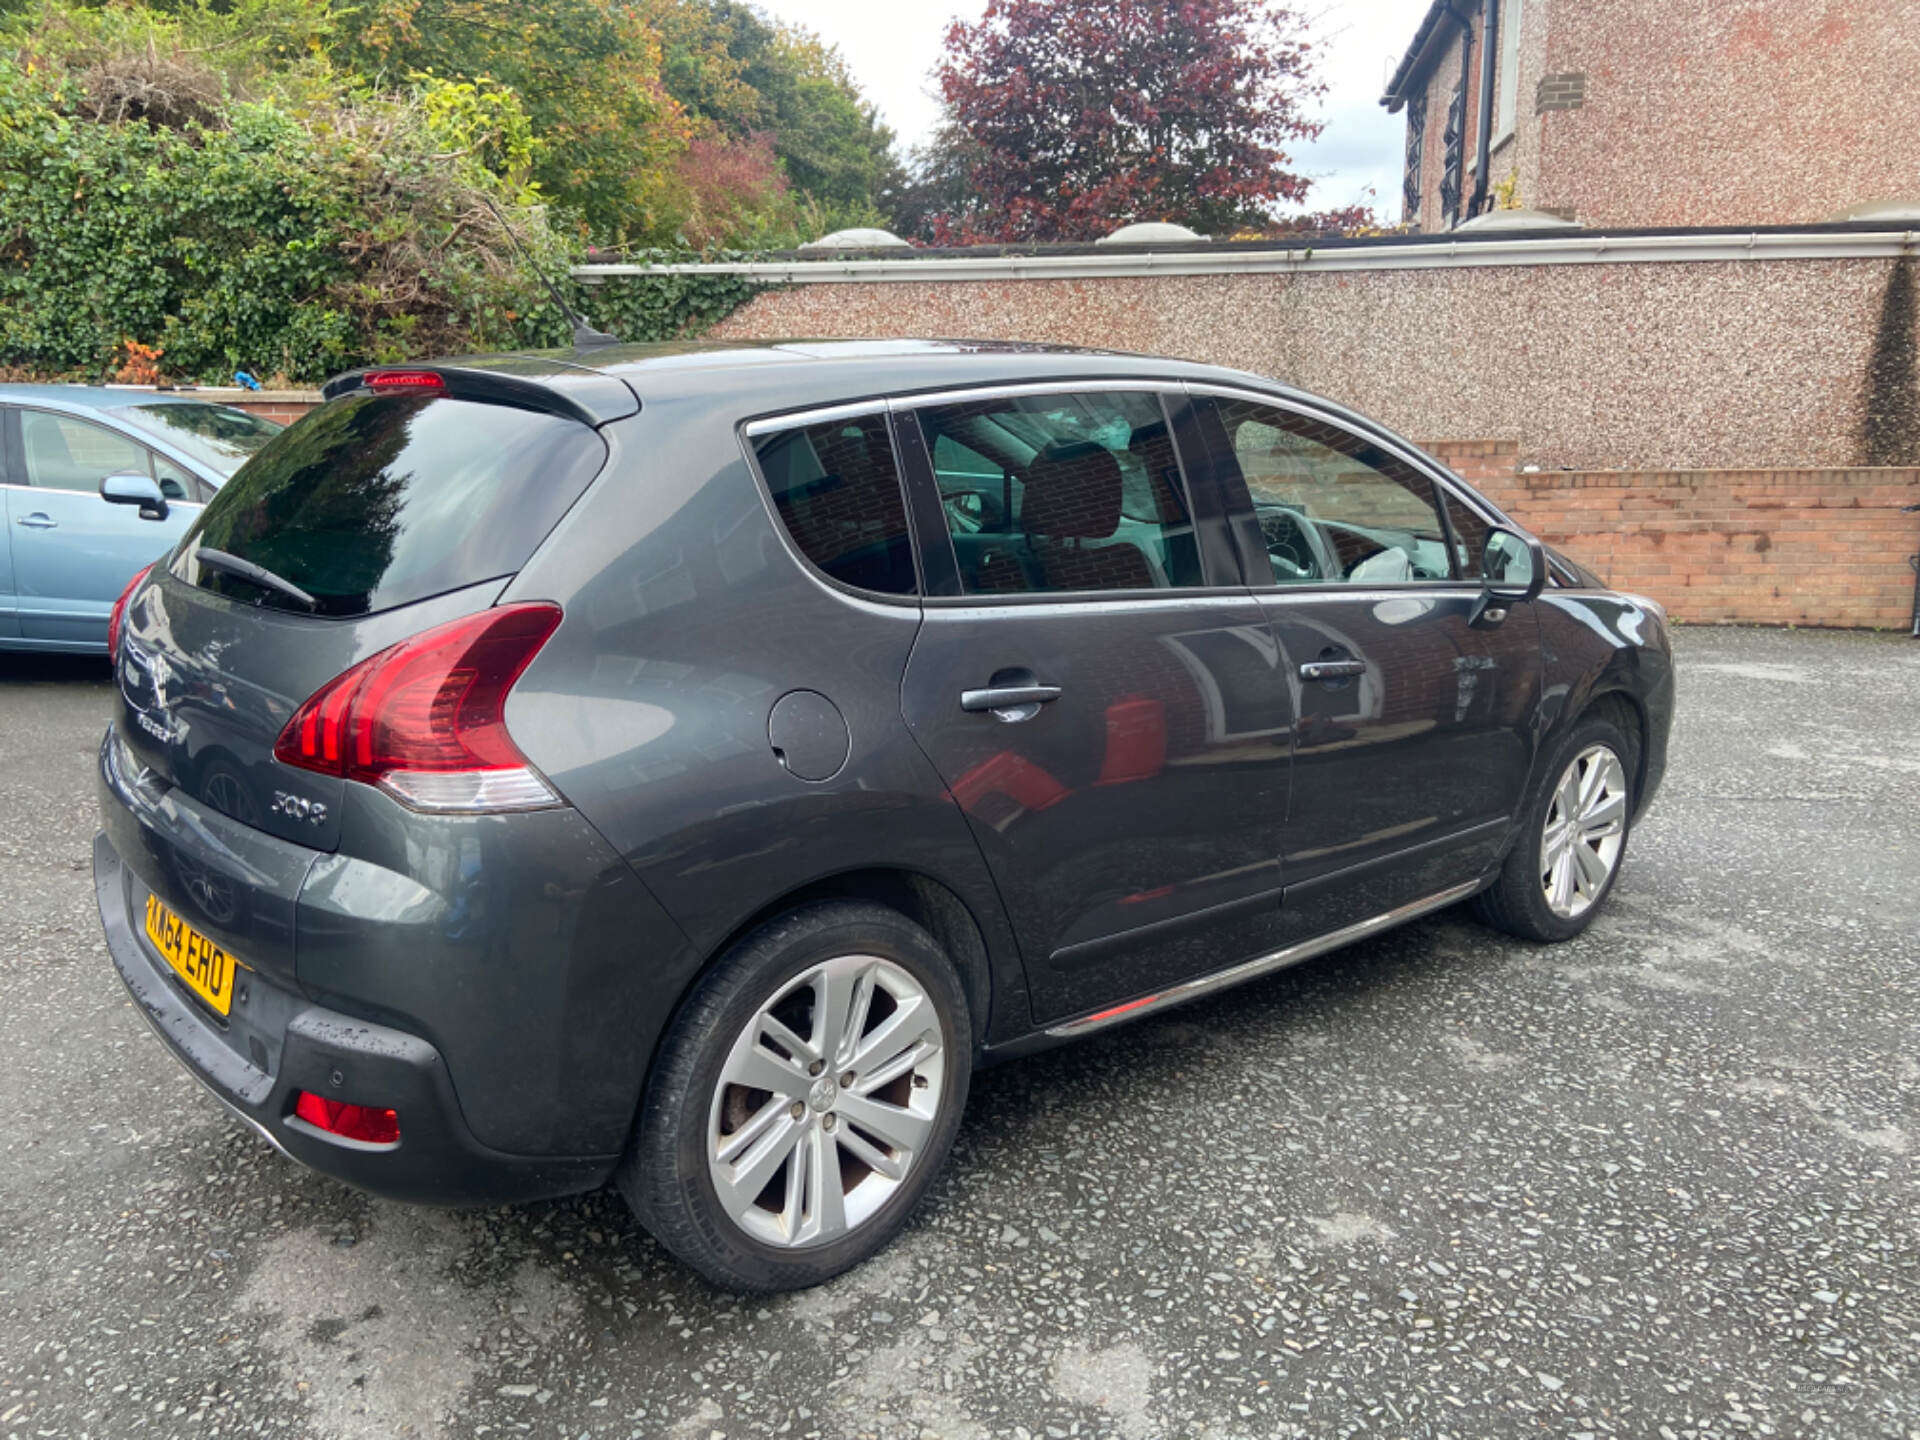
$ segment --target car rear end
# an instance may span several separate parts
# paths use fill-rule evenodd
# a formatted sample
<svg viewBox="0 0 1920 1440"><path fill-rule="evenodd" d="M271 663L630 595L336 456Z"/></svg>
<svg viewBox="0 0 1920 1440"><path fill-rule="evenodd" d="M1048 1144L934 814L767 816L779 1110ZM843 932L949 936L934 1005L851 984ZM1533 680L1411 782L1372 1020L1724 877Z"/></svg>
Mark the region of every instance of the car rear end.
<svg viewBox="0 0 1920 1440"><path fill-rule="evenodd" d="M614 465L620 424L640 408L622 382L560 363L530 377L469 368L364 372L329 386L329 403L272 441L232 479L173 553L129 586L114 614L115 711L99 757L102 831L95 844L96 887L111 956L143 1014L197 1078L283 1150L317 1168L383 1194L425 1201L498 1201L588 1188L605 1177L624 1144L644 1057L624 1042L644 993L633 966L684 941L621 858L526 759L504 722L507 694L562 619L559 606L537 599L495 602L569 508Z"/></svg>

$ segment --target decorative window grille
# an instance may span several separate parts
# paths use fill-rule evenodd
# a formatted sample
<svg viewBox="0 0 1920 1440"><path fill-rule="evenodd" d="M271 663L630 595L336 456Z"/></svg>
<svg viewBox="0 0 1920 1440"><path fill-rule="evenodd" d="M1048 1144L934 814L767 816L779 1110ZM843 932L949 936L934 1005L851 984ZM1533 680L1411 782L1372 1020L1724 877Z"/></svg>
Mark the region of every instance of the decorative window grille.
<svg viewBox="0 0 1920 1440"><path fill-rule="evenodd" d="M1448 109L1444 135L1444 169L1440 187L1440 199L1444 224L1450 228L1459 222L1461 209L1464 156L1466 94L1464 80L1454 88Z"/></svg>

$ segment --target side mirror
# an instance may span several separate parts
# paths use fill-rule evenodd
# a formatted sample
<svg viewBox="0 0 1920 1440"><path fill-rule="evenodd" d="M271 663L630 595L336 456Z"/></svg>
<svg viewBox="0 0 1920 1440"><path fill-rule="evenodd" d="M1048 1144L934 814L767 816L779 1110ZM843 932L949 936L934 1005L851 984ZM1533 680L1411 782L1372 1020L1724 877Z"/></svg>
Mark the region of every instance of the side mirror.
<svg viewBox="0 0 1920 1440"><path fill-rule="evenodd" d="M1490 531L1483 550L1481 562L1483 590L1473 606L1468 622L1472 626L1486 628L1503 623L1512 604L1535 599L1542 592L1547 576L1547 558L1541 542L1505 529L1496 528Z"/></svg>
<svg viewBox="0 0 1920 1440"><path fill-rule="evenodd" d="M1498 601L1512 602L1532 600L1538 597L1544 587L1548 572L1548 563L1544 548L1539 541L1508 530L1496 528L1490 531L1484 547L1481 564L1483 584L1488 595Z"/></svg>
<svg viewBox="0 0 1920 1440"><path fill-rule="evenodd" d="M134 472L108 475L101 481L99 492L102 498L112 504L137 505L142 519L165 520L169 512L168 503L158 483L150 475Z"/></svg>

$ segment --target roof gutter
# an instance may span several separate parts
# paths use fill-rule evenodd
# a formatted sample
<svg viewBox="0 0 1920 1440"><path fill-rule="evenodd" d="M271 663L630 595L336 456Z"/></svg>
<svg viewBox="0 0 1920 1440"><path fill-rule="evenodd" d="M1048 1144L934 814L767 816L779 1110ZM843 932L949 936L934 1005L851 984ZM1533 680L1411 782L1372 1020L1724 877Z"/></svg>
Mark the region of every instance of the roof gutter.
<svg viewBox="0 0 1920 1440"><path fill-rule="evenodd" d="M1414 81L1427 69L1431 51L1442 36L1442 19L1451 15L1456 21L1460 18L1452 7L1451 0L1434 0L1388 84L1380 102L1391 113L1397 113L1403 107Z"/></svg>
<svg viewBox="0 0 1920 1440"><path fill-rule="evenodd" d="M1166 277L1246 274L1305 274L1514 266L1899 258L1920 243L1920 229L1870 231L1791 231L1633 235L1587 234L1345 244L1329 247L1305 245L1253 250L1192 250L1097 254L692 263L659 265L610 263L578 265L570 273L583 284L648 275L732 275L780 285L852 283L946 283L1097 278Z"/></svg>

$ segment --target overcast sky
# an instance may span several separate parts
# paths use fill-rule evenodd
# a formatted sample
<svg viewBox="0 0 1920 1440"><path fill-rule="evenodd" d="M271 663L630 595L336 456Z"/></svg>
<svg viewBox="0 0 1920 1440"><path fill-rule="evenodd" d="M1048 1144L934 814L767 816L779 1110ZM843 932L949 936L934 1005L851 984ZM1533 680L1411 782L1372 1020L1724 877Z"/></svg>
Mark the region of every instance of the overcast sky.
<svg viewBox="0 0 1920 1440"><path fill-rule="evenodd" d="M1409 42L1430 0L1321 0L1310 30L1320 46L1319 74L1329 87L1317 115L1327 126L1319 141L1300 148L1295 165L1316 181L1307 208L1325 209L1369 199L1389 222L1399 219L1398 189L1404 120L1388 116L1377 102L1387 76ZM765 10L783 20L806 26L840 49L858 83L909 147L925 139L939 113L928 75L938 58L943 30L954 17L978 18L986 0L755 0Z"/></svg>

